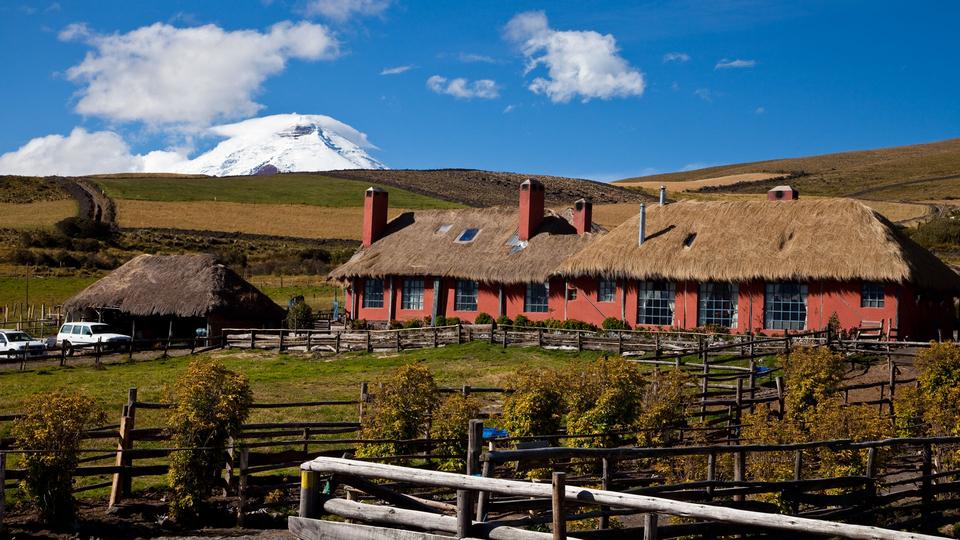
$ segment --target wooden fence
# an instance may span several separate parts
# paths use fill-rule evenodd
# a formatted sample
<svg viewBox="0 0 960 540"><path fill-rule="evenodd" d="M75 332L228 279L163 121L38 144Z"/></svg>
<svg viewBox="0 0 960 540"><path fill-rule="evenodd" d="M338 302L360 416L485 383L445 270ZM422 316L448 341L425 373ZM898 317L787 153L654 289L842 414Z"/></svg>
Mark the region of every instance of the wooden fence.
<svg viewBox="0 0 960 540"><path fill-rule="evenodd" d="M726 486L714 485L711 505L674 498L668 493L638 493L617 491L607 482L599 489L586 487L583 479L555 470L549 484L480 475L480 448L474 444L468 454L466 474L447 473L322 456L301 465L300 516L289 518L289 530L302 539L332 538L382 540L392 539L439 540L452 533L456 538L485 538L509 540L567 539L567 522L644 513L643 527L609 528L602 523L598 530L573 533L576 538L642 538L652 540L697 534L704 536L774 532L862 539L932 539L937 537L804 516L786 515L718 504L715 499L729 494L716 492ZM660 515L676 516L692 522L660 526ZM551 533L527 530L528 525L550 525ZM321 521L324 514L336 516L346 521ZM365 504L360 497L388 504ZM471 423L471 434L483 428ZM741 447L727 447L734 452L745 450ZM868 448L888 443L880 440Z"/></svg>

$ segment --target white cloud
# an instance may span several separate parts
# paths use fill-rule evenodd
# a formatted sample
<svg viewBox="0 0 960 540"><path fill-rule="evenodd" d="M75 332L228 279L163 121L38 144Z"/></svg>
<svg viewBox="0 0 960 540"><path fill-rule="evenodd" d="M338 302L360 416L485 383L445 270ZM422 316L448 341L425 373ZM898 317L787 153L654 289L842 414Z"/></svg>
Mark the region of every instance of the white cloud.
<svg viewBox="0 0 960 540"><path fill-rule="evenodd" d="M512 104L509 104L511 105L507 105L503 110L503 113L506 114L511 112L515 110L516 106Z"/></svg>
<svg viewBox="0 0 960 540"><path fill-rule="evenodd" d="M495 58L488 56L479 54L471 53L460 53L458 57L460 61L468 63L488 63L492 64L498 62Z"/></svg>
<svg viewBox="0 0 960 540"><path fill-rule="evenodd" d="M88 132L82 128L77 127L66 137L57 134L34 138L17 150L0 155L0 174L39 175L82 175L98 173L151 171L156 170L173 170L187 158L182 153L167 151L154 151L144 155L132 154L128 145L118 134L110 131Z"/></svg>
<svg viewBox="0 0 960 540"><path fill-rule="evenodd" d="M672 63L670 62L684 63L690 61L691 58L689 54L681 52L670 52L663 55L663 63Z"/></svg>
<svg viewBox="0 0 960 540"><path fill-rule="evenodd" d="M253 30L227 31L214 25L180 29L160 22L124 34L96 35L81 25L71 25L61 32L61 40L82 40L93 48L80 63L67 70L67 78L82 85L76 107L78 113L97 116L120 122L142 121L152 125L173 125L186 128L201 128L219 120L250 116L263 107L252 99L267 77L281 73L290 59L329 60L338 56L338 41L325 27L307 22L274 24L266 33Z"/></svg>
<svg viewBox="0 0 960 540"><path fill-rule="evenodd" d="M766 113L766 111L765 107L761 106L760 106L755 109L754 113L758 115L761 115Z"/></svg>
<svg viewBox="0 0 960 540"><path fill-rule="evenodd" d="M495 81L488 79L475 80L471 82L464 78L455 78L450 80L439 75L434 75L427 79L427 87L432 91L436 93L450 95L462 99L471 99L475 98L484 99L493 99L499 97L499 88Z"/></svg>
<svg viewBox="0 0 960 540"><path fill-rule="evenodd" d="M390 0L312 0L307 3L306 12L310 16L317 15L342 23L356 15L363 16L379 16L390 6Z"/></svg>
<svg viewBox="0 0 960 540"><path fill-rule="evenodd" d="M527 60L526 73L542 65L547 68L548 77L536 77L527 88L536 93L545 93L554 103L566 103L577 95L585 102L594 98L605 99L643 95L645 87L644 75L620 56L615 37L591 31L560 31L550 28L545 13L541 11L532 11L515 15L505 27L504 34L507 39L517 44Z"/></svg>
<svg viewBox="0 0 960 540"><path fill-rule="evenodd" d="M723 58L715 65L715 69L736 69L751 68L755 66L757 62L754 60L749 60L737 59L731 60Z"/></svg>
<svg viewBox="0 0 960 540"><path fill-rule="evenodd" d="M413 69L414 66L410 65L403 65L394 67L384 68L380 73L380 75L398 75Z"/></svg>
<svg viewBox="0 0 960 540"><path fill-rule="evenodd" d="M715 95L715 93L709 89L705 88L699 88L693 91L694 95L707 102L713 102Z"/></svg>
<svg viewBox="0 0 960 540"><path fill-rule="evenodd" d="M81 22L79 23L72 23L67 25L62 31L58 33L58 39L62 41L68 41L85 39L92 35L92 32L89 28L86 23Z"/></svg>

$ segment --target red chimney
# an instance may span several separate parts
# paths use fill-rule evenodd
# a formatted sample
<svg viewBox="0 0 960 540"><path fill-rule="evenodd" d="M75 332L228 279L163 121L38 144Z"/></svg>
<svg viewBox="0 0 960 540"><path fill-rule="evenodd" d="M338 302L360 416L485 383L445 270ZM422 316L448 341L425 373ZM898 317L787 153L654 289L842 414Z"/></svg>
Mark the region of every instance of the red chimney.
<svg viewBox="0 0 960 540"><path fill-rule="evenodd" d="M586 233L591 231L592 227L592 202L586 199L582 198L575 202L573 213L573 223L577 231L577 234L582 236Z"/></svg>
<svg viewBox="0 0 960 540"><path fill-rule="evenodd" d="M382 189L371 187L365 193L364 208L362 246L368 247L382 237L387 221L388 199L388 193Z"/></svg>
<svg viewBox="0 0 960 540"><path fill-rule="evenodd" d="M519 220L519 241L527 241L536 234L536 231L542 221L544 212L544 188L543 184L536 180L530 179L523 182L520 187Z"/></svg>
<svg viewBox="0 0 960 540"><path fill-rule="evenodd" d="M790 186L786 185L777 186L768 191L768 200L776 201L781 200L787 201L788 200L795 200L799 199L799 192Z"/></svg>

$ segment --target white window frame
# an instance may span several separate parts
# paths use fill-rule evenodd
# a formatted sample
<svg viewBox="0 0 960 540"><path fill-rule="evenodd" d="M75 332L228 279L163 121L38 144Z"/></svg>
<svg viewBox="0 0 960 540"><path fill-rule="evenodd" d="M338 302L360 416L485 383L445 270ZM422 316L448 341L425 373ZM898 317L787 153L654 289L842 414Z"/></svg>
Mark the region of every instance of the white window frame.
<svg viewBox="0 0 960 540"><path fill-rule="evenodd" d="M704 282L699 284L697 318L699 327L714 326L731 329L737 328L738 320L738 287L737 283L721 282Z"/></svg>
<svg viewBox="0 0 960 540"><path fill-rule="evenodd" d="M807 326L808 306L808 285L804 283L792 282L771 282L765 284L764 309L764 328L774 330L805 330ZM789 318L784 315L791 315L795 317Z"/></svg>
<svg viewBox="0 0 960 540"><path fill-rule="evenodd" d="M524 313L547 313L549 310L549 283L527 283L524 296ZM533 303L532 287L543 287L543 303Z"/></svg>
<svg viewBox="0 0 960 540"><path fill-rule="evenodd" d="M611 303L616 301L617 291L617 284L616 280L608 279L598 279L597 297L597 301L601 303Z"/></svg>
<svg viewBox="0 0 960 540"><path fill-rule="evenodd" d="M474 312L478 310L479 283L473 280L457 280L455 286L454 310L461 312ZM465 286L469 284L473 290L465 290Z"/></svg>
<svg viewBox="0 0 960 540"><path fill-rule="evenodd" d="M366 309L380 309L384 307L384 280L380 279L365 279L364 282L362 307ZM372 286L377 283L379 283L379 293L377 293L376 288ZM379 302L376 302L377 296L379 296Z"/></svg>
<svg viewBox="0 0 960 540"><path fill-rule="evenodd" d="M673 281L643 281L638 283L638 297L637 324L663 326L673 326L675 316L676 285ZM651 315L651 312L661 312L665 310L669 312L669 321L665 322L662 315Z"/></svg>
<svg viewBox="0 0 960 540"><path fill-rule="evenodd" d="M401 295L401 310L416 311L422 311L424 304L424 292L425 280L421 278L409 278L403 280Z"/></svg>

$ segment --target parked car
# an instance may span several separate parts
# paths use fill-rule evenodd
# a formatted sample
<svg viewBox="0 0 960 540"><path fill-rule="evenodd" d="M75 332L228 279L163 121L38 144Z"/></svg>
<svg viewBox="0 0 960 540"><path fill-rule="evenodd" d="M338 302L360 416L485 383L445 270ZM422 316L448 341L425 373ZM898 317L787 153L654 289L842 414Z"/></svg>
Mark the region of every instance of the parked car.
<svg viewBox="0 0 960 540"><path fill-rule="evenodd" d="M0 356L17 357L22 357L25 351L27 356L34 357L46 355L46 342L41 340L36 339L24 332L16 330L8 330L0 329Z"/></svg>
<svg viewBox="0 0 960 540"><path fill-rule="evenodd" d="M130 343L131 337L120 333L108 324L95 322L76 322L63 324L56 337L56 346L64 348L68 354L72 354L73 350L78 347L91 349L94 344L101 343L106 350L118 349L122 344Z"/></svg>

